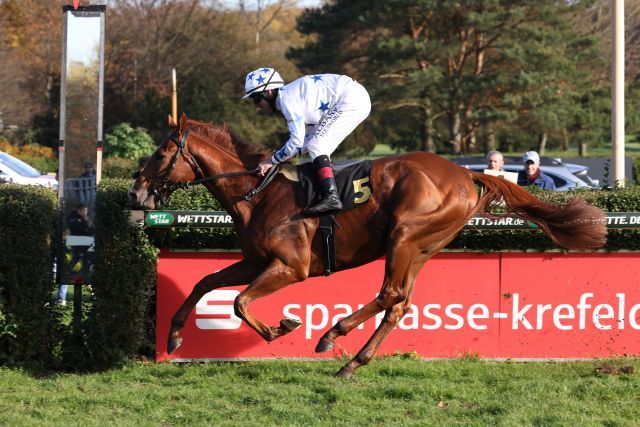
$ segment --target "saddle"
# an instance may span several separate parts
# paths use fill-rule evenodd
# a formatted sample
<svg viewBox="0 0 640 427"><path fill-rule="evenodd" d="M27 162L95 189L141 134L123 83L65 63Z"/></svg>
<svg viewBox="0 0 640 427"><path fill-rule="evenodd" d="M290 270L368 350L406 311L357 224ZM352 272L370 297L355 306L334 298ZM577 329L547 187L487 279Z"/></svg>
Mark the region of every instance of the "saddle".
<svg viewBox="0 0 640 427"><path fill-rule="evenodd" d="M371 166L371 160L363 160L333 167L333 169L339 196L343 204L343 209L339 212L344 212L362 205L368 202L373 191L370 180ZM280 171L286 178L300 184L300 190L299 195L301 204L308 206L321 197L317 189L318 187L316 173L311 162L296 166L288 164L280 164Z"/></svg>
<svg viewBox="0 0 640 427"><path fill-rule="evenodd" d="M364 160L341 165L333 168L339 196L343 204L342 212L349 210L367 203L373 191L370 180L371 166L371 161ZM296 166L285 164L280 165L280 171L287 179L300 183L299 197L301 197L300 202L306 206L311 205L315 200L320 198L317 182L316 172L311 162ZM326 277L336 270L335 239L335 226L339 226L333 213L321 215L319 228L322 237L323 247L323 260L324 273Z"/></svg>

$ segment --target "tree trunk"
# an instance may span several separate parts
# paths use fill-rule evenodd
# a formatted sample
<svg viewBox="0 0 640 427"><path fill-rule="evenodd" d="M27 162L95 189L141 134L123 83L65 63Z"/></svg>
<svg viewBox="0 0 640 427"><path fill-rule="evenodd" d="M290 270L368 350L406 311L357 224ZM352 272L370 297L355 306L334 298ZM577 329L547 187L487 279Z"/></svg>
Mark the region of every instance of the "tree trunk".
<svg viewBox="0 0 640 427"><path fill-rule="evenodd" d="M491 123L486 123L485 126L485 141L484 139L485 144L484 145L485 153L487 153L496 149L496 145L495 134L493 126Z"/></svg>
<svg viewBox="0 0 640 427"><path fill-rule="evenodd" d="M570 140L568 131L565 129L563 130L562 149L564 151L568 151L570 147Z"/></svg>
<svg viewBox="0 0 640 427"><path fill-rule="evenodd" d="M460 154L462 145L462 140L460 130L461 124L460 109L455 109L449 113L449 142L450 146L451 154Z"/></svg>
<svg viewBox="0 0 640 427"><path fill-rule="evenodd" d="M463 152L467 153L471 153L475 151L477 146L477 132L473 122L472 113L473 110L471 106L468 106L465 111L465 119L466 135L464 141Z"/></svg>
<svg viewBox="0 0 640 427"><path fill-rule="evenodd" d="M432 153L435 153L436 151L434 140L434 128L432 111L431 107L427 104L422 106L422 113L423 117L421 129L421 143L420 150Z"/></svg>
<svg viewBox="0 0 640 427"><path fill-rule="evenodd" d="M582 157L587 157L587 150L588 144L585 142L581 142L579 145L579 156Z"/></svg>
<svg viewBox="0 0 640 427"><path fill-rule="evenodd" d="M543 132L540 136L538 144L538 154L541 156L545 154L546 147L548 136L547 132Z"/></svg>
<svg viewBox="0 0 640 427"><path fill-rule="evenodd" d="M477 133L475 129L471 130L466 138L465 149L465 153L472 153L476 150L477 144Z"/></svg>

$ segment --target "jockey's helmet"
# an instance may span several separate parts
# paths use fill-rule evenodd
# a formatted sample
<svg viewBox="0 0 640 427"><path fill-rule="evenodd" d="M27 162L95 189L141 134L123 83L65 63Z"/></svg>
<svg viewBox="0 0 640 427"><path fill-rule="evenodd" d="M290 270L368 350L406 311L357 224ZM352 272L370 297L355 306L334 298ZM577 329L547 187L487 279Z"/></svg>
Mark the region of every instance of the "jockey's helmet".
<svg viewBox="0 0 640 427"><path fill-rule="evenodd" d="M255 93L260 93L272 89L278 88L284 85L284 82L279 73L272 68L264 67L255 70L247 74L245 84L245 94L242 99L245 99Z"/></svg>

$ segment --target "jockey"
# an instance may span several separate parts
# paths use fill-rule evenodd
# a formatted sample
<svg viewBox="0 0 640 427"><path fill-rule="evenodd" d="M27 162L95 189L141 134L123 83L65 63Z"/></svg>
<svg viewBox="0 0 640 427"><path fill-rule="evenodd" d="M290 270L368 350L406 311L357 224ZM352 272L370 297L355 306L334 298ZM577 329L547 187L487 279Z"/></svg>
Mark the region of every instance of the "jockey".
<svg viewBox="0 0 640 427"><path fill-rule="evenodd" d="M306 75L286 85L277 71L271 68L260 68L246 75L245 92L243 99L252 98L259 112L266 113L280 112L286 119L290 135L283 147L276 151L271 158L261 161L258 166L260 175L264 175L273 165L305 153L311 157L318 181L322 199L306 209L306 215L317 215L342 209L342 203L338 195L330 156L344 139L369 115L371 108L370 98L365 88L353 79L345 75L327 74Z"/></svg>

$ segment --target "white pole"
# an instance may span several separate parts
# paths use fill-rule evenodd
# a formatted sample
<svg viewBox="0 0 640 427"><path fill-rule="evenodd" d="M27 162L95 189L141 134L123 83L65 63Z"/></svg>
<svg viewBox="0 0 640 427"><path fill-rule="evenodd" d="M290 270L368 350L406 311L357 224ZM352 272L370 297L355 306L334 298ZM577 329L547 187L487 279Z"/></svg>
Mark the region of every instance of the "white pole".
<svg viewBox="0 0 640 427"><path fill-rule="evenodd" d="M175 123L178 123L177 110L177 86L176 71L174 67L172 70L172 117Z"/></svg>
<svg viewBox="0 0 640 427"><path fill-rule="evenodd" d="M625 117L624 94L625 77L624 70L624 0L611 0L612 32L613 43L612 78L612 145L614 164L614 174L615 186L620 188L624 187L625 181Z"/></svg>
<svg viewBox="0 0 640 427"><path fill-rule="evenodd" d="M98 109L97 132L97 148L96 171L96 185L100 184L101 180L103 159L103 123L104 93L105 59L105 32L106 6L103 7L105 8L100 15L100 34L98 82Z"/></svg>

